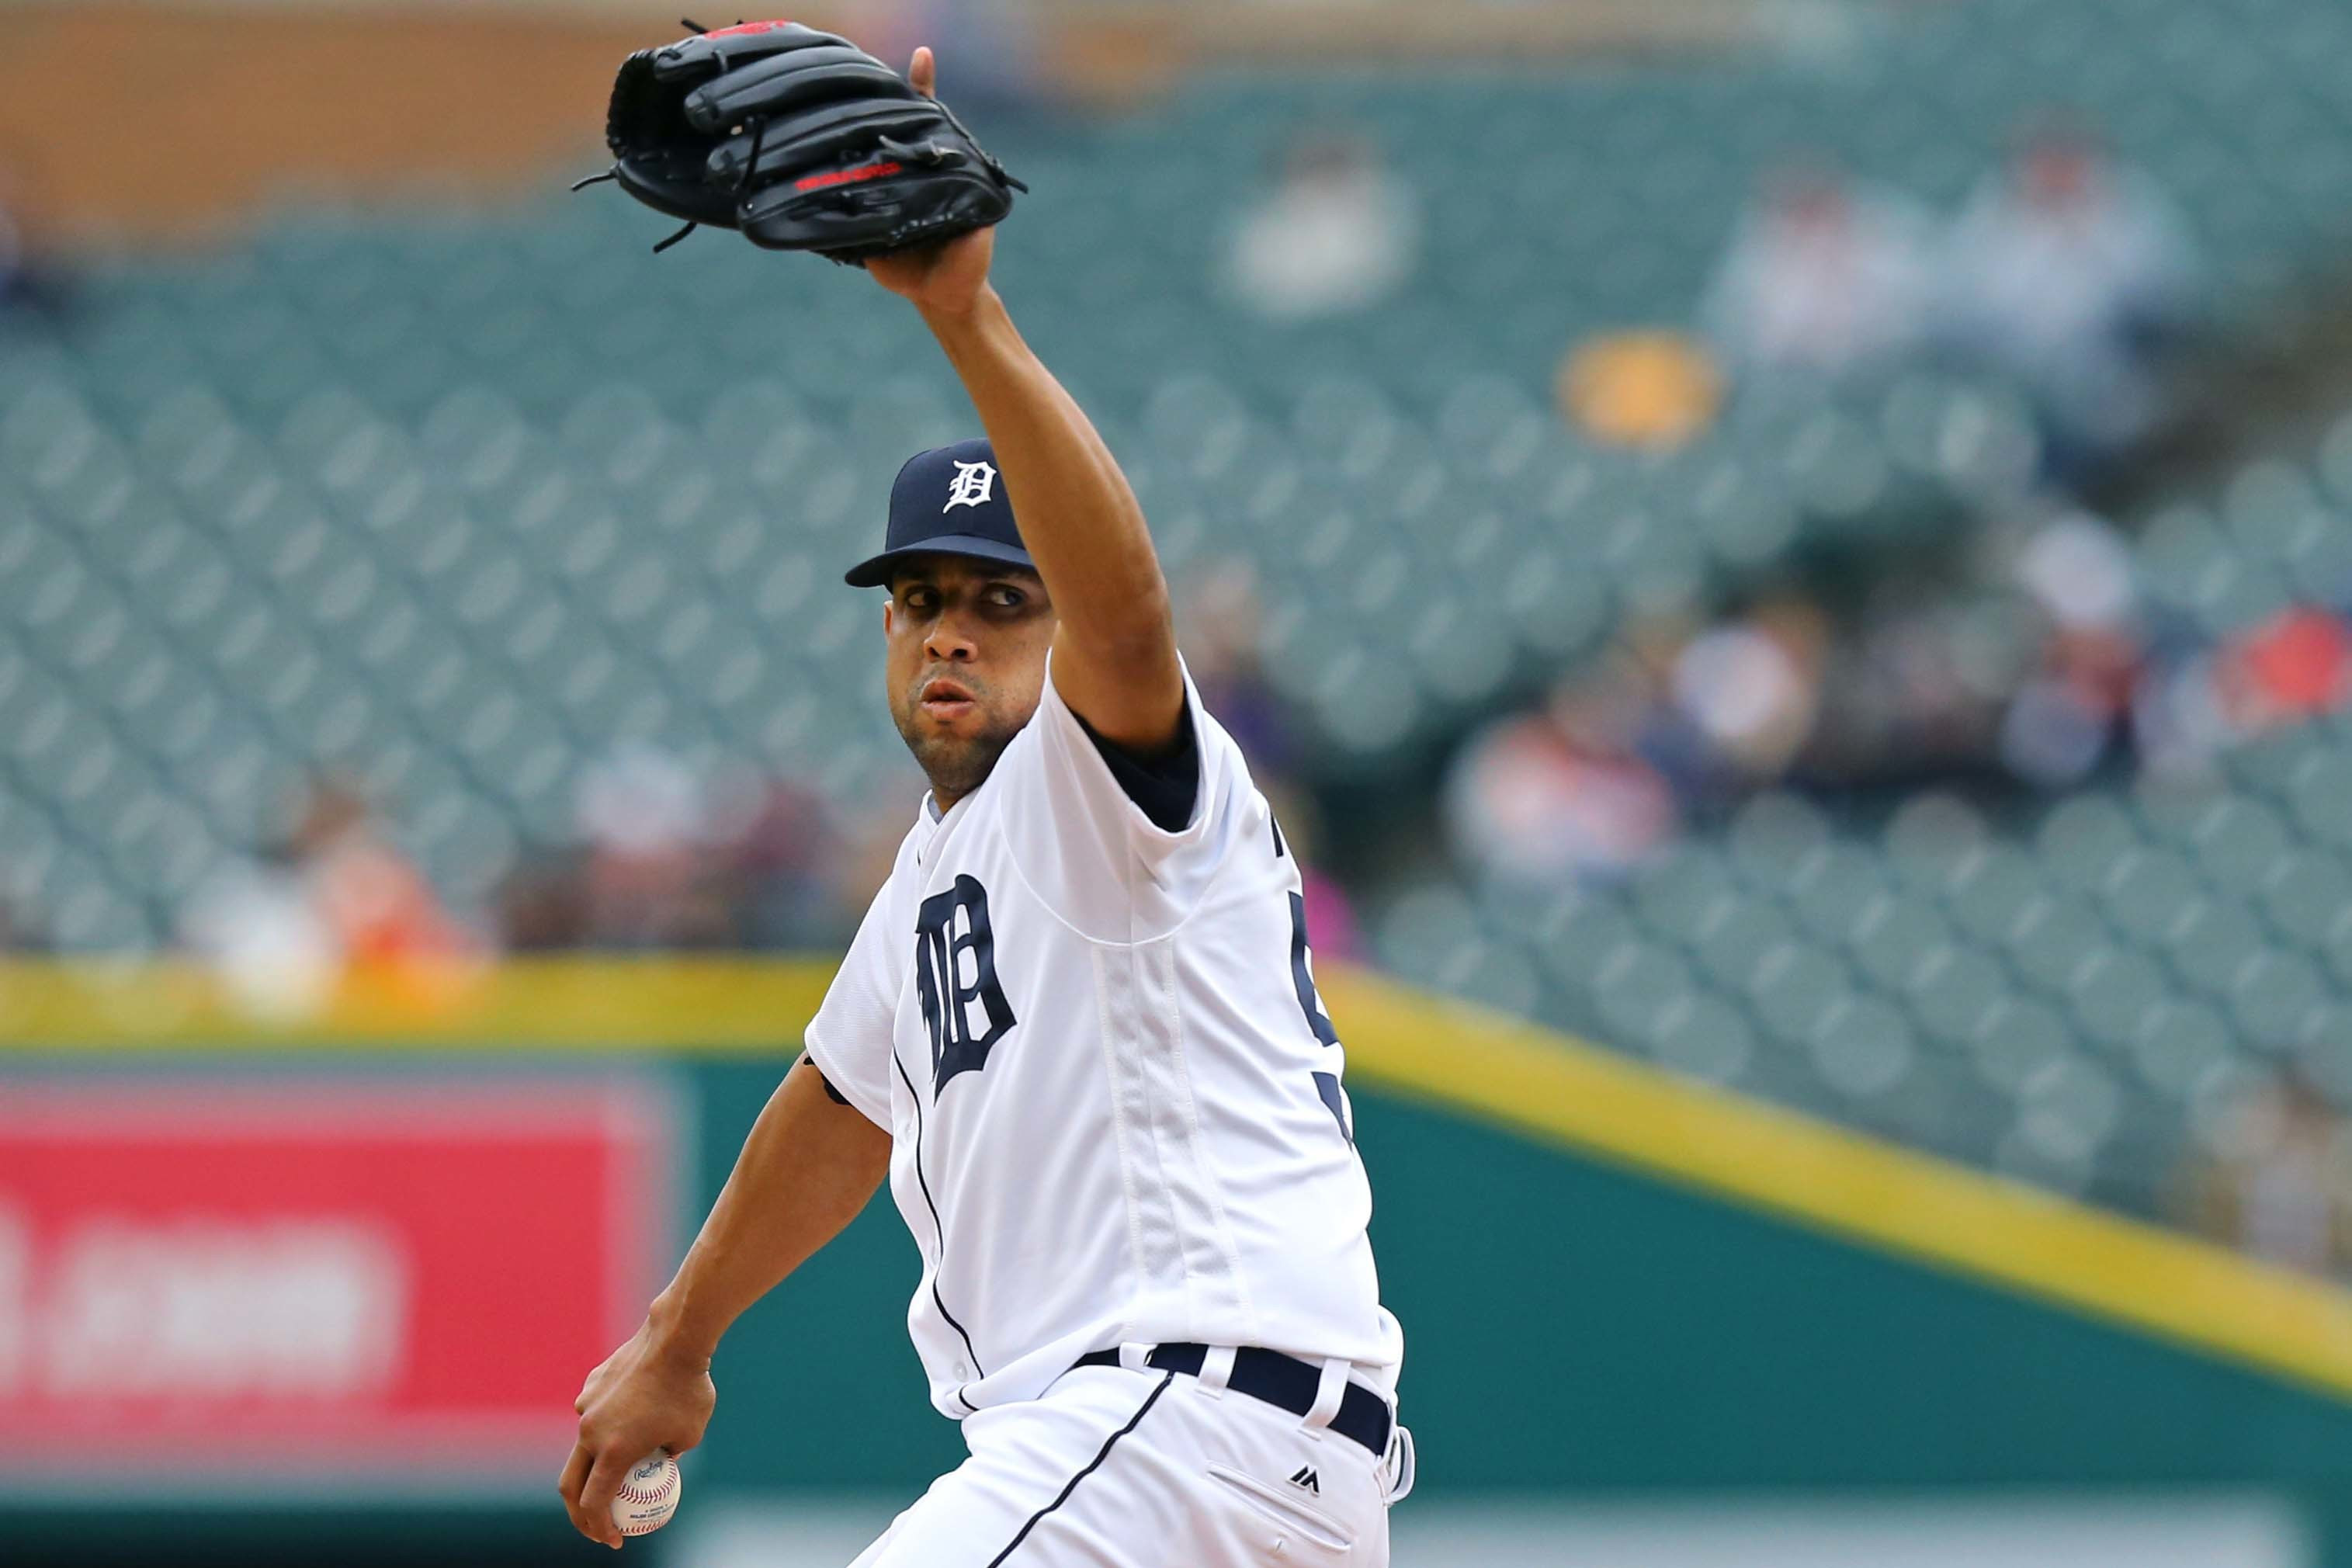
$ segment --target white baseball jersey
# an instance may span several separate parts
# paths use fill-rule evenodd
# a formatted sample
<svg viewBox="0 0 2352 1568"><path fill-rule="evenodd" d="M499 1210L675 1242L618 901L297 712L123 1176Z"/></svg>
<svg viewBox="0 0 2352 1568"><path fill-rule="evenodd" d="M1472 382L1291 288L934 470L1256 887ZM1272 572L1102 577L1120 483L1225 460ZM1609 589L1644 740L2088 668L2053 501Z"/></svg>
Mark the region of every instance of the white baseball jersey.
<svg viewBox="0 0 2352 1568"><path fill-rule="evenodd" d="M1186 675L1200 777L1189 823L1164 832L1132 802L1054 686L1049 667L1037 714L1004 749L984 784L940 815L928 797L805 1037L810 1056L837 1091L894 1137L891 1190L925 1262L908 1319L938 1409L953 1417L1038 1395L1085 1353L1137 1342L1254 1346L1357 1364L1360 1379L1391 1390L1402 1353L1400 1326L1381 1305L1366 1228L1371 1202L1340 1085L1344 1055L1313 987L1297 867L1234 740L1206 712Z"/></svg>

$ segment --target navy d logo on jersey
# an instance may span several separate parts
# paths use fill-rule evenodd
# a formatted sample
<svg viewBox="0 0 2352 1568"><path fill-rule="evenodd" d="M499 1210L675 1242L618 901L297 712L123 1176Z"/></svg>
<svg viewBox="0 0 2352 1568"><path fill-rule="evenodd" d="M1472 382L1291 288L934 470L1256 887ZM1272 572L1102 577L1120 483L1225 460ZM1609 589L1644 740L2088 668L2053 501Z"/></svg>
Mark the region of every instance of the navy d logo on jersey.
<svg viewBox="0 0 2352 1568"><path fill-rule="evenodd" d="M993 947L985 889L975 878L960 874L951 888L924 900L919 909L915 969L921 1007L931 1041L934 1100L955 1074L984 1068L990 1049L1017 1022L996 978Z"/></svg>

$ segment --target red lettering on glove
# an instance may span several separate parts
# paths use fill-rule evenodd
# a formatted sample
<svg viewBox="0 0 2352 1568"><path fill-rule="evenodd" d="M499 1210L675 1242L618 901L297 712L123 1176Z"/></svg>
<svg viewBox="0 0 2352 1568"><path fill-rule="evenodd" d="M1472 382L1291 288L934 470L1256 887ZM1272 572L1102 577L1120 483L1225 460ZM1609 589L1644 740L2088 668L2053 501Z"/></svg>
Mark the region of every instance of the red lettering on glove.
<svg viewBox="0 0 2352 1568"><path fill-rule="evenodd" d="M903 165L897 162L882 162L849 169L823 173L804 177L794 182L795 190L803 192L866 181L902 173Z"/></svg>
<svg viewBox="0 0 2352 1568"><path fill-rule="evenodd" d="M700 36L707 37L717 37L761 33L791 26L793 23L784 20L770 20L755 22L748 22L712 30Z"/></svg>

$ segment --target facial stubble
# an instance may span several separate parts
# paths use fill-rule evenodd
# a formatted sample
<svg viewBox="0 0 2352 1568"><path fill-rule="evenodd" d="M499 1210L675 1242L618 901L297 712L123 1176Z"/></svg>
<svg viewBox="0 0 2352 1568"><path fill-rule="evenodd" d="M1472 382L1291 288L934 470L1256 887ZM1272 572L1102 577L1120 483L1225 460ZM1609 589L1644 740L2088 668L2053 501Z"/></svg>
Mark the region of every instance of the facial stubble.
<svg viewBox="0 0 2352 1568"><path fill-rule="evenodd" d="M934 671L917 678L904 702L895 707L894 722L906 744L925 774L935 795L950 801L970 794L986 781L1000 756L1026 721L1005 722L997 717L990 700L992 694L964 677L952 677L973 693L974 707L988 721L981 730L968 736L945 731L926 723L919 693Z"/></svg>

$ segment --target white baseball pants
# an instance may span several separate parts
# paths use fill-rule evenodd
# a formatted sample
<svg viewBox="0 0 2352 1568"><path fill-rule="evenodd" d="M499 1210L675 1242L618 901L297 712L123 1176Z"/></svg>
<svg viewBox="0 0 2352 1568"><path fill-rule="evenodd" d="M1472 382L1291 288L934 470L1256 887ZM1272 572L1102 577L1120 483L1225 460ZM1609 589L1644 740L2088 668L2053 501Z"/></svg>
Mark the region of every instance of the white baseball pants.
<svg viewBox="0 0 2352 1568"><path fill-rule="evenodd" d="M1106 1366L1076 1368L1035 1400L986 1408L961 1423L971 1458L940 1479L857 1559L851 1568L1286 1568L1293 1564L1385 1568L1389 1561L1388 1504L1410 1487L1409 1437L1384 1458L1249 1394L1213 1390L1185 1374Z"/></svg>

